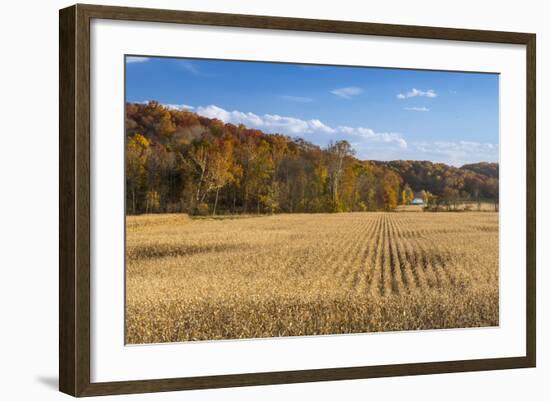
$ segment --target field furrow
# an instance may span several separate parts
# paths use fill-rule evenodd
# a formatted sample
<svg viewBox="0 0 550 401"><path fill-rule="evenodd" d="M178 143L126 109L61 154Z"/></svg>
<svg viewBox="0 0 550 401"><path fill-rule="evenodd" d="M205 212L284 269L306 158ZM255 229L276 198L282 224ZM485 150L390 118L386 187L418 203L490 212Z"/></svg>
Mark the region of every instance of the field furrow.
<svg viewBox="0 0 550 401"><path fill-rule="evenodd" d="M128 343L140 343L327 334L490 326L498 324L498 214L489 212L477 213L366 213L295 214L240 218L193 219L180 215L153 215L128 217L127 229L126 304L126 339Z"/></svg>
<svg viewBox="0 0 550 401"><path fill-rule="evenodd" d="M393 282L394 292L398 293L409 292L415 288L415 284L411 280L407 273L403 256L399 251L398 246L400 239L398 229L395 223L395 219L391 218L389 220L389 228L390 246L393 277Z"/></svg>
<svg viewBox="0 0 550 401"><path fill-rule="evenodd" d="M360 245L357 250L357 256L354 264L353 277L351 285L351 289L354 294L365 294L368 288L368 279L370 268L369 262L370 252L372 252L372 246L371 246L373 235L376 229L376 219L372 219L368 221L365 221L364 225L365 229L356 242Z"/></svg>

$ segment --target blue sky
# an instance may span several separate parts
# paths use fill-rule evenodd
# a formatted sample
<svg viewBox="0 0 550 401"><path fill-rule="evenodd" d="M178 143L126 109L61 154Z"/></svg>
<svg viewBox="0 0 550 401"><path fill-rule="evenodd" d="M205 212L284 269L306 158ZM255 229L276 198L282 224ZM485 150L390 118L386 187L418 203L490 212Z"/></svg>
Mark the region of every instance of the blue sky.
<svg viewBox="0 0 550 401"><path fill-rule="evenodd" d="M488 74L377 68L209 60L127 56L126 61L126 100L130 102L142 102L154 100L174 108L185 108L206 116L237 124L241 123L271 133L276 132L305 139L323 147L332 140L346 139L351 143L360 159L387 160L405 159L433 161L456 165L481 161L498 161L499 125L499 91L498 74Z"/></svg>

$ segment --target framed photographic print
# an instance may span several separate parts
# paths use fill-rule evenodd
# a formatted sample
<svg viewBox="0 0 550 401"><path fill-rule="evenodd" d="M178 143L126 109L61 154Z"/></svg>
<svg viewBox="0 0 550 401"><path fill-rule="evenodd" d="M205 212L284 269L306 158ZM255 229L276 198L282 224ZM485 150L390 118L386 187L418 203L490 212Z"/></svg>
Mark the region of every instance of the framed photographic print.
<svg viewBox="0 0 550 401"><path fill-rule="evenodd" d="M60 11L60 391L76 396L84 396L535 367L535 34L85 5L76 5Z"/></svg>

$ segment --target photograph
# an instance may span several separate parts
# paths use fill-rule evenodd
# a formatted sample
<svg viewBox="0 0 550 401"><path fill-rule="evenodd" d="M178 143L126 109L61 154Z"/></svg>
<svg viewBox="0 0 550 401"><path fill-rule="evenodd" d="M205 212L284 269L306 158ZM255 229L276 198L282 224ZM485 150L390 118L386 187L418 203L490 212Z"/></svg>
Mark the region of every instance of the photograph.
<svg viewBox="0 0 550 401"><path fill-rule="evenodd" d="M373 333L425 330L464 329L499 326L499 73L410 69L363 65L333 65L135 55L124 55L125 132L109 134L125 136L125 344L143 344Z"/></svg>

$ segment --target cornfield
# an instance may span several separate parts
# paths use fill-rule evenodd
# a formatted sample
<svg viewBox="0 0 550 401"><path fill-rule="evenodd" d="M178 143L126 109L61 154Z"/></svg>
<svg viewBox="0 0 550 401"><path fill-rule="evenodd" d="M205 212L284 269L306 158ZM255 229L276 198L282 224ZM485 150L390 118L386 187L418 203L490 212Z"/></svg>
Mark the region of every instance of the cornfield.
<svg viewBox="0 0 550 401"><path fill-rule="evenodd" d="M498 213L370 213L290 214L252 218L229 218L194 220L182 215L127 216L126 275L126 341L130 344L186 341L373 332L494 326L499 324L499 304Z"/></svg>

